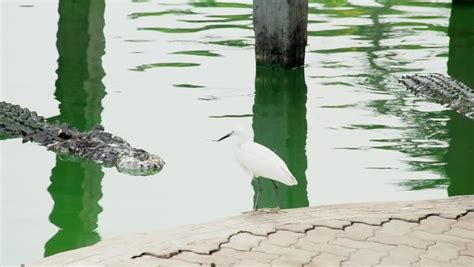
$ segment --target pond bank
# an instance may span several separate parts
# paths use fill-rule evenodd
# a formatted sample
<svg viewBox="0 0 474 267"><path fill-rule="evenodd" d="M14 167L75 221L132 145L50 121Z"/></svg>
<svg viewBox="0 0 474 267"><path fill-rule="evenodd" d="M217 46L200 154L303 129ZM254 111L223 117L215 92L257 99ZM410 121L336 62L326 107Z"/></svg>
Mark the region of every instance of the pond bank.
<svg viewBox="0 0 474 267"><path fill-rule="evenodd" d="M268 264L281 265L337 265L341 263L351 265L384 265L397 264L429 266L440 264L452 266L467 266L474 263L474 196L460 196L436 200L331 205L287 210L276 212L252 212L209 223L183 226L167 231L118 237L102 241L93 246L58 254L36 262L35 266L54 264L86 264L103 265L107 264L142 265L161 265L205 264L229 265L238 263L242 265Z"/></svg>

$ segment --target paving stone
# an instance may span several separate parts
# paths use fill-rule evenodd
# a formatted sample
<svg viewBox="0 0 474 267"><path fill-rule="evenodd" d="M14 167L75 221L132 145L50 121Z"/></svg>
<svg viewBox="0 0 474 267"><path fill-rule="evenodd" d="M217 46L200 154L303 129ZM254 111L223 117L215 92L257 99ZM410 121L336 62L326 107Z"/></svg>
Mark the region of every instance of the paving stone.
<svg viewBox="0 0 474 267"><path fill-rule="evenodd" d="M472 241L466 244L466 248L465 249L460 251L460 255L462 255L474 257L474 241Z"/></svg>
<svg viewBox="0 0 474 267"><path fill-rule="evenodd" d="M453 223L452 227L464 228L471 231L474 231L474 212L470 212L465 215L459 218L458 219L455 223Z"/></svg>
<svg viewBox="0 0 474 267"><path fill-rule="evenodd" d="M273 261L272 261L271 265L274 266L301 266L309 262L309 260L305 260L300 258L294 257L283 256L279 258Z"/></svg>
<svg viewBox="0 0 474 267"><path fill-rule="evenodd" d="M442 241L454 244L462 247L466 244L473 241L471 240L473 239L469 239L458 237L458 236L442 234L435 234L429 233L422 231L414 231L414 232L409 235L411 236L422 240L437 241Z"/></svg>
<svg viewBox="0 0 474 267"><path fill-rule="evenodd" d="M474 266L474 212L465 213L474 208L474 196L437 200L395 203L374 203L293 209L277 213L249 213L213 223L196 226L187 226L168 232L102 241L97 245L48 257L34 266L75 264L82 265L99 263L112 266L191 266L195 264L206 266L341 266L435 266ZM159 255L175 255L169 259L161 259L150 256L144 256L133 259L131 257L140 253L146 251ZM193 250L174 254L179 249L188 249ZM429 214L441 214L422 219ZM190 240L195 240L192 244L187 244ZM243 233L250 230L253 234ZM366 222L376 224L370 226Z"/></svg>
<svg viewBox="0 0 474 267"><path fill-rule="evenodd" d="M345 257L349 256L351 253L356 251L356 249L350 248L346 248L341 246L328 244L319 244L306 241L301 241L294 245L295 248L314 252L323 252Z"/></svg>
<svg viewBox="0 0 474 267"><path fill-rule="evenodd" d="M466 221L474 224L474 211L472 211L468 213L458 219L458 220L462 221Z"/></svg>
<svg viewBox="0 0 474 267"><path fill-rule="evenodd" d="M330 244L338 245L349 248L368 249L371 250L378 252L386 252L393 248L393 246L388 245L374 242L364 241L353 240L346 238L337 238L336 240L328 242Z"/></svg>
<svg viewBox="0 0 474 267"><path fill-rule="evenodd" d="M431 241L419 239L409 235L403 235L405 236L397 235L392 235L380 233L376 232L375 236L366 240L371 241L372 241L381 243L389 245L403 245L424 249L428 247L429 245L434 244L434 241Z"/></svg>
<svg viewBox="0 0 474 267"><path fill-rule="evenodd" d="M214 256L216 255L203 255L190 252L182 252L171 258L174 260L178 260L192 263L211 264L215 263L224 264L228 264L229 262L227 258L219 257Z"/></svg>
<svg viewBox="0 0 474 267"><path fill-rule="evenodd" d="M398 263L394 264L378 264L372 266L374 267L410 267L413 265L409 264L405 264Z"/></svg>
<svg viewBox="0 0 474 267"><path fill-rule="evenodd" d="M150 256L141 256L143 257L135 258L133 261L133 266L150 266L150 267L154 266L158 267L159 266L192 266L190 267L197 266L201 266L197 263L192 263L178 260L174 259L162 259ZM124 267L126 266L130 266L130 264L128 263L123 265ZM113 266L115 266L120 267L120 263Z"/></svg>
<svg viewBox="0 0 474 267"><path fill-rule="evenodd" d="M144 248L143 249L143 250L139 252L138 252L133 256L136 256L142 253L149 253L154 254L158 256L166 257L179 251L179 248L171 246L165 248L161 248L158 250L152 246Z"/></svg>
<svg viewBox="0 0 474 267"><path fill-rule="evenodd" d="M429 259L423 259L418 262L414 264L413 263L413 267L470 267L460 264L453 263L441 262L435 260Z"/></svg>
<svg viewBox="0 0 474 267"><path fill-rule="evenodd" d="M459 228L453 227L452 229L444 233L444 234L457 236L463 238L468 238L474 240L474 231L468 230L464 228Z"/></svg>
<svg viewBox="0 0 474 267"><path fill-rule="evenodd" d="M235 267L247 267L251 266L258 267L269 267L273 266L269 263L262 262L255 260L242 260L237 262L234 264L230 266Z"/></svg>
<svg viewBox="0 0 474 267"><path fill-rule="evenodd" d="M290 231L280 230L275 233L268 236L268 239L261 243L267 243L280 246L287 247L291 245L296 243L299 239L305 236L305 234L292 232Z"/></svg>
<svg viewBox="0 0 474 267"><path fill-rule="evenodd" d="M368 249L360 249L355 252L351 254L349 261L345 262L344 262L342 266L367 266L374 265L380 262L381 258L388 254L385 252L380 252Z"/></svg>
<svg viewBox="0 0 474 267"><path fill-rule="evenodd" d="M381 229L376 231L376 234L386 234L394 236L400 236L408 234L413 231L411 230L419 224L398 220L393 220L383 224L383 226Z"/></svg>
<svg viewBox="0 0 474 267"><path fill-rule="evenodd" d="M383 227L377 226L373 226L365 224L359 223L354 223L354 224L346 228L345 227L344 233L338 234L338 236L345 237L355 240L365 240L370 237L374 236L374 232L381 229Z"/></svg>
<svg viewBox="0 0 474 267"><path fill-rule="evenodd" d="M314 225L319 226L324 226L330 228L335 228L343 230L342 229L342 228L351 224L351 222L350 221L340 220L320 220L322 221L315 222Z"/></svg>
<svg viewBox="0 0 474 267"><path fill-rule="evenodd" d="M448 219L457 219L459 215L464 213L467 211L465 210L457 209L453 209L448 212L444 212L439 214L439 217L442 217Z"/></svg>
<svg viewBox="0 0 474 267"><path fill-rule="evenodd" d="M315 243L327 243L328 241L335 240L337 235L344 232L341 230L336 230L324 227L317 227L313 230L311 230L307 232L305 237L304 237L299 240L306 240Z"/></svg>
<svg viewBox="0 0 474 267"><path fill-rule="evenodd" d="M460 248L450 243L444 242L438 242L434 245L429 247L426 253L423 253L420 257L420 258L425 259L430 259L439 262L448 262L452 259L454 259L458 257L458 253L460 250Z"/></svg>
<svg viewBox="0 0 474 267"><path fill-rule="evenodd" d="M273 227L269 225L262 225L258 224L256 225L248 226L244 229L243 230L250 232L255 235L265 236L275 231L274 227Z"/></svg>
<svg viewBox="0 0 474 267"><path fill-rule="evenodd" d="M209 238L211 239L206 239L193 242L184 246L180 247L180 249L186 250L190 250L199 253L209 253L209 252L218 248L219 244L227 241L227 238Z"/></svg>
<svg viewBox="0 0 474 267"><path fill-rule="evenodd" d="M421 254L426 252L426 250L422 249L418 249L411 247L400 245L395 248L390 250L388 255L382 258L381 263L379 263L383 266L384 265L409 265L419 260L419 257Z"/></svg>
<svg viewBox="0 0 474 267"><path fill-rule="evenodd" d="M277 259L279 256L274 254L252 251L240 251L228 248L222 248L222 249L212 254L213 256L232 259L233 260L238 260L242 261L249 260L255 260L260 262L269 263L273 260Z"/></svg>
<svg viewBox="0 0 474 267"><path fill-rule="evenodd" d="M447 219L437 216L431 216L427 218L423 220L422 219L418 226L416 226L414 230L417 230L435 234L440 234L451 229L451 224L457 221L456 220L448 219Z"/></svg>
<svg viewBox="0 0 474 267"><path fill-rule="evenodd" d="M276 227L274 227L278 230L285 230L294 232L299 233L304 233L309 230L313 228L313 225L309 224L308 224L289 223L285 224L279 225Z"/></svg>
<svg viewBox="0 0 474 267"><path fill-rule="evenodd" d="M474 231L474 222L471 222L467 220L459 220L455 222L450 226L453 228L463 228L470 231Z"/></svg>
<svg viewBox="0 0 474 267"><path fill-rule="evenodd" d="M224 248L228 247L233 248L239 250L249 250L254 247L258 246L258 244L262 241L266 239L266 237L253 235L248 233L241 233L234 236L230 239L229 243L224 244L220 247Z"/></svg>
<svg viewBox="0 0 474 267"><path fill-rule="evenodd" d="M332 254L326 253L323 252L312 259L312 261L308 264L304 266L315 267L325 267L336 266L340 266L342 261L347 259L346 257L338 256Z"/></svg>
<svg viewBox="0 0 474 267"><path fill-rule="evenodd" d="M405 221L410 222L417 222L421 219L426 216L426 213L400 213L402 214L397 214L393 216L391 216L392 219L396 219Z"/></svg>
<svg viewBox="0 0 474 267"><path fill-rule="evenodd" d="M309 262L312 256L314 256L319 253L315 253L304 250L293 248L276 246L271 244L264 244L262 243L259 247L252 249L252 251L261 252L268 254L280 255L289 257L293 257L301 259L305 261Z"/></svg>
<svg viewBox="0 0 474 267"><path fill-rule="evenodd" d="M355 222L368 224L373 225L380 225L384 222L385 222L390 218L386 216L380 216L378 217L357 217L352 219L351 221Z"/></svg>
<svg viewBox="0 0 474 267"><path fill-rule="evenodd" d="M460 264L466 266L474 266L474 257L461 255L457 258L452 260L451 262L455 264Z"/></svg>

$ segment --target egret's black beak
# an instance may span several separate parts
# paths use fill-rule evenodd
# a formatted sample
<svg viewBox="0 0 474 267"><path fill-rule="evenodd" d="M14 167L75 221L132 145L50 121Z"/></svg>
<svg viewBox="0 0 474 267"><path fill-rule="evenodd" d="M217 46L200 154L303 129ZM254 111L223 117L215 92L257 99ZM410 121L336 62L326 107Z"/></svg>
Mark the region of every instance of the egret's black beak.
<svg viewBox="0 0 474 267"><path fill-rule="evenodd" d="M233 132L230 133L224 136L217 140L214 141L218 142L221 141L231 136Z"/></svg>

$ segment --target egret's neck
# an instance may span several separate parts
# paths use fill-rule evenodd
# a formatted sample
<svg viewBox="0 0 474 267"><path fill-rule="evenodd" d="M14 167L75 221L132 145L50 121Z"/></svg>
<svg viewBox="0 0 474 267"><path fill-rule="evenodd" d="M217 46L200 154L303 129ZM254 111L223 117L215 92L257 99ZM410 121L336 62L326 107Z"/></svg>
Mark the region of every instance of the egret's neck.
<svg viewBox="0 0 474 267"><path fill-rule="evenodd" d="M239 146L245 143L252 141L252 136L251 136L248 134L241 134L240 136L239 134L237 141L237 145Z"/></svg>

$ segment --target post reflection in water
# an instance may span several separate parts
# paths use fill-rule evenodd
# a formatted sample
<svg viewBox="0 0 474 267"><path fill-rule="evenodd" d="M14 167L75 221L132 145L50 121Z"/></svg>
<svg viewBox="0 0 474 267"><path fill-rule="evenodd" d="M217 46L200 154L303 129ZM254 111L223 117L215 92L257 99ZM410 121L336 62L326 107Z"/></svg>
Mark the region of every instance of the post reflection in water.
<svg viewBox="0 0 474 267"><path fill-rule="evenodd" d="M59 106L60 114L48 120L64 122L81 130L90 130L101 122L102 100L105 95L105 88L101 80L105 75L101 62L101 58L104 53L105 45L103 32L105 0L93 0L83 1L61 0L59 4L59 17L57 37L57 49L59 53L55 97L60 102ZM90 161L76 160L65 160L58 155L51 176L51 184L48 189L54 201L54 206L49 218L51 222L60 229L45 245L44 255L48 256L64 251L94 244L100 240L100 236L95 230L97 226L98 216L102 209L98 202L102 198L101 182L104 175L99 164Z"/></svg>
<svg viewBox="0 0 474 267"><path fill-rule="evenodd" d="M474 123L470 120L456 113L451 112L450 119L447 125L449 133L450 139L448 151L445 156L447 164L446 169L446 173L450 180L448 191L448 196L474 194L474 166L473 162L474 156ZM470 87L474 89L474 78L473 74L474 66L474 19L474 5L462 4L453 2L452 7L448 34L450 38L449 46L448 74L454 78L461 81Z"/></svg>
<svg viewBox="0 0 474 267"><path fill-rule="evenodd" d="M257 67L255 82L255 98L253 108L253 121L254 141L268 147L284 160L298 181L298 185L290 187L278 183L281 204L281 208L308 207L307 184L305 173L307 168L306 147L307 130L306 111L307 88L305 82L304 69L283 70L266 67ZM270 179L261 179L262 190L260 196L260 208L275 207L276 203L274 189ZM253 181L254 192L256 189L256 182Z"/></svg>

